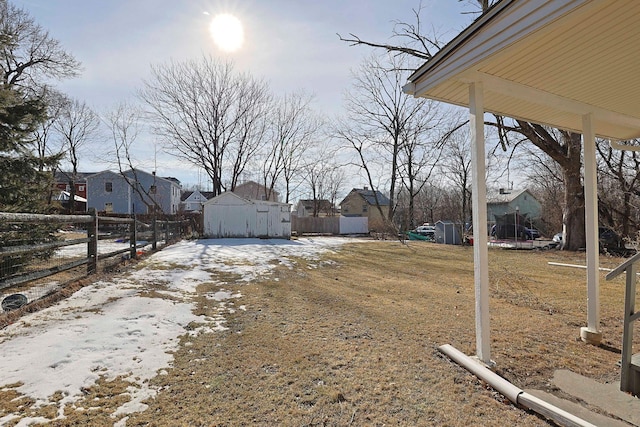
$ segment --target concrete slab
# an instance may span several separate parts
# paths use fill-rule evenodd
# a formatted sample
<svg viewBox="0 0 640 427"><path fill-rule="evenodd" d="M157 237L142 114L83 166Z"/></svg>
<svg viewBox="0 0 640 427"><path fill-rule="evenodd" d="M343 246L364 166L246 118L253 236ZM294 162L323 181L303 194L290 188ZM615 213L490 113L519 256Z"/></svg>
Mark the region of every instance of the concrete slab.
<svg viewBox="0 0 640 427"><path fill-rule="evenodd" d="M566 400L546 392L538 390L524 390L528 393L565 411L599 427L629 427L628 423L594 412L577 403Z"/></svg>
<svg viewBox="0 0 640 427"><path fill-rule="evenodd" d="M640 399L620 391L619 387L619 383L603 384L591 379L567 370L556 370L551 383L568 394L584 401L589 405L596 407L607 413L611 414L636 426L640 426Z"/></svg>

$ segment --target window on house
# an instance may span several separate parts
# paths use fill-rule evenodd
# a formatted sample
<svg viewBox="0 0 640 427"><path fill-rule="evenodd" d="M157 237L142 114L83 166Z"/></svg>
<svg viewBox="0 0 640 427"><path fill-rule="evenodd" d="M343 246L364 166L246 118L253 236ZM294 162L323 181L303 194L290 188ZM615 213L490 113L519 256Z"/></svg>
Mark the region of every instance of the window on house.
<svg viewBox="0 0 640 427"><path fill-rule="evenodd" d="M109 202L105 203L105 212L110 213L114 212L113 211L113 203Z"/></svg>
<svg viewBox="0 0 640 427"><path fill-rule="evenodd" d="M367 212L368 210L368 206L367 204L363 204L362 209L363 212Z"/></svg>
<svg viewBox="0 0 640 427"><path fill-rule="evenodd" d="M78 191L82 191L81 192L85 190L85 186L83 185L79 185L78 187Z"/></svg>
<svg viewBox="0 0 640 427"><path fill-rule="evenodd" d="M105 192L112 192L112 182L105 182Z"/></svg>
<svg viewBox="0 0 640 427"><path fill-rule="evenodd" d="M149 192L151 193L149 194L156 194L156 186L154 185L153 184L150 188Z"/></svg>

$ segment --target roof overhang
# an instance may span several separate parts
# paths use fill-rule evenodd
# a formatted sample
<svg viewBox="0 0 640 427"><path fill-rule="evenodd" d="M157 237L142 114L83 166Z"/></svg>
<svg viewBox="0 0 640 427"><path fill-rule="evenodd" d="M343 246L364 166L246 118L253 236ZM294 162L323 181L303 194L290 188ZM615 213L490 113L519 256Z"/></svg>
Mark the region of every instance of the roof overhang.
<svg viewBox="0 0 640 427"><path fill-rule="evenodd" d="M591 114L596 135L607 139L626 140L640 137L640 28L640 2L636 0L502 0L477 20L411 75L404 91L412 95L438 100L461 106L469 106L469 83L478 83L483 86L485 111L581 133L583 116Z"/></svg>

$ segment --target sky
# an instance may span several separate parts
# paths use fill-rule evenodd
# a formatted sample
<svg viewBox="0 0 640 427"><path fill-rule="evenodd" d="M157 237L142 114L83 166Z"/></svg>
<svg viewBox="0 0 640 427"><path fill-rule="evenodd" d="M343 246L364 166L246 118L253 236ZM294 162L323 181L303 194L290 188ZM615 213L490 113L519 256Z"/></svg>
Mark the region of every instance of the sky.
<svg viewBox="0 0 640 427"><path fill-rule="evenodd" d="M242 299L242 288L231 291L226 283L215 280L210 272L218 271L236 275L248 284L269 275L276 265L295 267L294 257L310 260L310 269L321 254L335 250L345 243L359 241L354 239L324 237L293 240L227 239L181 241L154 254L122 275L90 284L53 306L27 315L0 331L0 389L13 388L19 393L35 400L37 405L56 405L59 419L65 408L69 412L83 395L83 389L90 388L101 376L107 380L122 377L130 384L128 391L130 399L111 414L116 427L125 425L128 414L145 410L144 400L155 396L157 392L147 381L157 375L165 375L173 360L172 352L178 348L180 337L209 334L214 342L218 333L227 329L225 315L248 309ZM204 283L215 283L217 289L205 295L217 314L213 316L194 315L196 287ZM53 421L19 410L0 417L0 425L13 424L24 426ZM161 292L167 299L141 296L149 282L166 283L167 289ZM66 255L71 256L74 250L85 254L86 244L65 248ZM118 244L103 245L103 250L113 250ZM57 391L61 392L62 399L53 396ZM189 346L188 338L182 345Z"/></svg>
<svg viewBox="0 0 640 427"><path fill-rule="evenodd" d="M277 95L301 89L315 95L315 109L322 114L332 116L341 114L343 92L351 85L351 72L372 51L365 47L352 47L338 39L337 33L346 36L353 33L365 40L389 43L395 21L415 23L414 10L422 4L421 23L428 32L437 34L442 41L450 40L469 24L476 15L461 13L474 10L469 1L449 0L336 0L108 0L10 0L27 11L44 28L83 64L82 74L74 79L61 82L58 87L68 95L85 102L103 116L120 102L135 100L135 92L149 76L150 65L201 58L204 54L234 62L235 69L266 80ZM140 167L145 170L157 169L159 176L176 176L184 185L197 184L204 178L192 167L165 154L149 133L135 155ZM208 29L211 18L220 13L231 13L243 23L245 34L244 47L233 53L223 52L213 42ZM93 155L81 164L83 171L96 171L111 168Z"/></svg>

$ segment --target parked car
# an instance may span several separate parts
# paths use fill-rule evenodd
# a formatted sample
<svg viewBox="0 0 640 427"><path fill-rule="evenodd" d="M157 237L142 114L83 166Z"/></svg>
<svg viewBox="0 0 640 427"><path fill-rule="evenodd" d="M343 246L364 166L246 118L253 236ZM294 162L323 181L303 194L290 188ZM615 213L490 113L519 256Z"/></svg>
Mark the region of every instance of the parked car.
<svg viewBox="0 0 640 427"><path fill-rule="evenodd" d="M436 227L432 225L422 225L417 227L415 228L417 229L413 230L413 231L418 234L429 237L435 237Z"/></svg>
<svg viewBox="0 0 640 427"><path fill-rule="evenodd" d="M598 230L599 234L599 241L600 251L603 252L607 251L612 252L623 252L623 253L627 251L625 247L623 239L613 230L607 227L600 226ZM555 242L556 246L561 246L563 242L563 233L560 232L554 235L552 240Z"/></svg>
<svg viewBox="0 0 640 427"><path fill-rule="evenodd" d="M607 227L599 227L599 241L601 248L609 249L613 249L624 248L624 243L622 238L613 230Z"/></svg>

